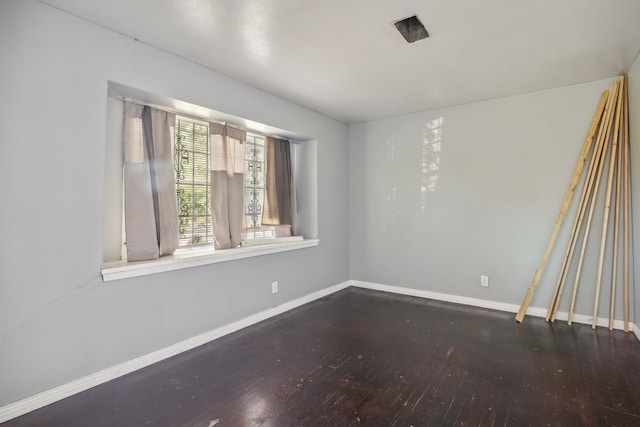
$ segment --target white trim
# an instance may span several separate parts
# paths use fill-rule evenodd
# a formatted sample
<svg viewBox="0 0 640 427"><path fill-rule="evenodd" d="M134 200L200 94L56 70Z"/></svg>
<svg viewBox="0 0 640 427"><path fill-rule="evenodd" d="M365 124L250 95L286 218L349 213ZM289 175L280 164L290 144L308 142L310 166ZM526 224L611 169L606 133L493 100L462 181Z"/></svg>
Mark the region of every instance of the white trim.
<svg viewBox="0 0 640 427"><path fill-rule="evenodd" d="M293 309L349 287L348 281L315 292L263 311L218 328L144 355L97 372L76 380L45 391L10 404L0 407L0 423L4 422L109 381L179 354L239 330Z"/></svg>
<svg viewBox="0 0 640 427"><path fill-rule="evenodd" d="M490 309L514 313L519 312L519 305L455 295L390 285L362 281L350 280L349 285L356 287L387 292L461 304ZM526 314L537 317L546 317L547 309L540 307L528 307ZM573 319L573 323L586 324L591 325L593 317L588 315L574 314ZM636 337L640 340L640 329L633 322L629 322L629 329L635 333ZM599 317L597 320L597 326L608 327L608 318ZM614 320L614 329L620 330L624 330L624 322L621 320ZM556 320L568 320L568 312L557 312Z"/></svg>
<svg viewBox="0 0 640 427"><path fill-rule="evenodd" d="M318 246L320 239L307 239L300 241L285 242L215 251L209 248L202 250L195 249L182 252L156 260L136 262L126 262L120 261L105 263L101 271L102 277L104 282L122 279L205 265L282 252Z"/></svg>

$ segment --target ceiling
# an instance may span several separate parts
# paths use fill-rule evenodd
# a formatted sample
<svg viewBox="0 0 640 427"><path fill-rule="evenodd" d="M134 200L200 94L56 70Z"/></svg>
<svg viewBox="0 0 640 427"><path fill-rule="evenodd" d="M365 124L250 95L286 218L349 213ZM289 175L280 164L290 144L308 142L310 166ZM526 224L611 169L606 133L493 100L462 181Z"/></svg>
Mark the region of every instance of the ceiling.
<svg viewBox="0 0 640 427"><path fill-rule="evenodd" d="M532 0L528 1L498 0L325 0L319 1L275 0L39 0L81 17L345 122L354 123L617 76L627 71L640 50L640 2L636 0ZM416 14L431 34L430 38L408 44L394 27L393 22Z"/></svg>

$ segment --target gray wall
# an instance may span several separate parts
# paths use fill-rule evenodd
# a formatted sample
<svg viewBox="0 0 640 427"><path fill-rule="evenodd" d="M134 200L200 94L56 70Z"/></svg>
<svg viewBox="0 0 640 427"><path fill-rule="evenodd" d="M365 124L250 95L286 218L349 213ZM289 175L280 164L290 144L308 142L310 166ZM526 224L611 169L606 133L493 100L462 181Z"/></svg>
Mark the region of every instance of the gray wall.
<svg viewBox="0 0 640 427"><path fill-rule="evenodd" d="M0 406L158 349L350 278L519 304L534 273L565 192L599 96L612 80L602 81L358 124L351 127L219 74L35 2L0 1L0 94L0 176L5 184L1 214L0 285ZM319 247L108 283L100 281L99 270L102 263L107 115L107 80L317 138ZM639 139L640 67L637 59L630 73L632 138ZM557 248L532 305L546 307L561 260ZM591 278L581 285L578 312L591 314L594 282ZM587 253L586 276L593 277L597 250ZM490 275L490 288L479 287L479 274ZM270 281L279 280L280 293L270 295ZM634 197L640 197L640 176L634 176ZM640 150L633 150L633 167L640 168ZM635 319L640 318L639 292L635 293ZM634 219L640 215L638 203L634 204ZM567 226L558 241L567 241ZM601 308L609 301L604 293Z"/></svg>
<svg viewBox="0 0 640 427"><path fill-rule="evenodd" d="M632 182L631 184L633 204L633 219L635 223L634 232L634 265L640 258L640 152L640 56L637 56L631 68L628 72L629 90L629 111L630 131L632 171ZM636 269L635 274L636 291L635 294L635 319L640 319L640 291L638 288L640 285L640 269Z"/></svg>
<svg viewBox="0 0 640 427"><path fill-rule="evenodd" d="M0 176L4 185L1 214L0 285L0 406L103 369L348 279L348 174L347 125L184 60L33 1L1 1L0 6L0 94ZM103 284L99 275L103 253L103 202L108 80L305 135L317 138L319 247L113 282ZM280 293L271 296L270 281L279 280Z"/></svg>
<svg viewBox="0 0 640 427"><path fill-rule="evenodd" d="M509 97L359 124L350 126L350 188L351 278L514 304L520 304L533 277L556 219L601 94L613 80L603 80L556 89ZM578 294L576 313L592 315L604 203L600 197L593 224ZM547 308L555 284L575 213L578 192L532 304ZM605 269L599 308L601 316L608 316L610 267ZM566 290L559 310L568 310L570 292ZM618 291L616 318L622 318L622 299ZM489 288L480 287L480 275L489 275Z"/></svg>

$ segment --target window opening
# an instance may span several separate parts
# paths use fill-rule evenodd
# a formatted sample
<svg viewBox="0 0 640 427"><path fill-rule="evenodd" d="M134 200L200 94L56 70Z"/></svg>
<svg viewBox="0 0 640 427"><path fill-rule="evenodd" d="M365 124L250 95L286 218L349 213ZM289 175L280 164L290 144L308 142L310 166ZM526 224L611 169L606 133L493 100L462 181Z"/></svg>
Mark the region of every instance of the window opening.
<svg viewBox="0 0 640 427"><path fill-rule="evenodd" d="M247 133L246 139L245 156L245 169L244 190L246 225L246 240L270 238L275 238L275 231L274 227L262 227L262 218L266 188L266 161L265 154L266 150L264 137L256 134Z"/></svg>
<svg viewBox="0 0 640 427"><path fill-rule="evenodd" d="M177 116L175 130L175 164L179 229L179 247L213 243L213 230L210 189L210 156L209 125Z"/></svg>

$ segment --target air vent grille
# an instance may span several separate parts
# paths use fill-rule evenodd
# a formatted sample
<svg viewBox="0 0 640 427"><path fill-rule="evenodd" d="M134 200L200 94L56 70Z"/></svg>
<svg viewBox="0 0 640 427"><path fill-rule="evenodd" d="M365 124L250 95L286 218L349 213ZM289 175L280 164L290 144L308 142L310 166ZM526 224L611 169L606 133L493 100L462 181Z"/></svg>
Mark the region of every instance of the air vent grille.
<svg viewBox="0 0 640 427"><path fill-rule="evenodd" d="M428 32L417 16L414 16L407 18L401 20L394 23L395 26L409 44L429 37L429 33Z"/></svg>

